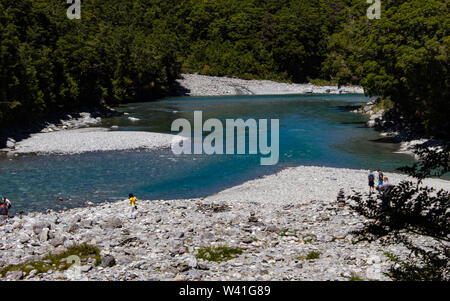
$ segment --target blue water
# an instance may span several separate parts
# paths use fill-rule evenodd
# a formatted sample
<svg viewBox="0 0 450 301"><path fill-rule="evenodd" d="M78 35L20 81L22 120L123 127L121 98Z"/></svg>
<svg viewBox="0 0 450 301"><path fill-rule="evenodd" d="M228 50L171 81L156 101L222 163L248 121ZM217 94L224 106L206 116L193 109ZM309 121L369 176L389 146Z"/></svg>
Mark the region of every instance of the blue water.
<svg viewBox="0 0 450 301"><path fill-rule="evenodd" d="M280 119L280 162L274 166L260 166L260 155L173 155L171 150L103 152L64 156L59 155L45 156L28 155L12 159L0 158L0 193L14 201L15 210L40 210L79 206L85 201L99 202L124 198L132 191L138 198L159 199L192 198L205 196L254 178L275 172L286 166L314 165L363 169L381 169L393 172L397 167L412 163L413 159L407 155L393 153L399 148L397 144L377 142L379 134L364 126L367 117L349 112L347 107L364 103L369 100L361 95L318 95L292 96L245 96L223 97L188 97L167 99L149 103L135 103L122 106L117 109L130 114L126 116L104 119L102 126L120 125L120 130L149 131L169 133L172 121L178 118L185 118L192 121L194 110L203 110L203 120L209 118L228 119L247 118ZM130 121L127 116L139 118L137 122ZM60 196L65 202L54 202Z"/></svg>

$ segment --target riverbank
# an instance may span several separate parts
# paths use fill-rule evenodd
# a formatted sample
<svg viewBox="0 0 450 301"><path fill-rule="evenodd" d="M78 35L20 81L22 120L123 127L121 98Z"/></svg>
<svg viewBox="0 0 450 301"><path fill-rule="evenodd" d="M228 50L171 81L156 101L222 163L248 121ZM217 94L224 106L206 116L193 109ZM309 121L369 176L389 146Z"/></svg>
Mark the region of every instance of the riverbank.
<svg viewBox="0 0 450 301"><path fill-rule="evenodd" d="M155 200L137 201L138 213L135 220L129 220L129 205L127 200L59 212L33 213L12 218L0 227L3 234L0 244L3 256L0 260L0 267L38 260L50 252L58 253L71 246L86 243L99 248L102 263L96 267L93 260L82 261L79 275L68 272L51 270L43 274L24 274L20 271L7 273L6 279L47 280L81 279L90 280L347 280L357 277L364 279L389 280L383 273L392 264L383 252L388 251L400 257L408 252L398 245L383 246L380 241L356 243L352 232L363 225L364 219L335 200L341 187L347 195L353 189L365 192L367 171L321 167L300 166L286 169L276 174L253 180L205 198L173 200L169 201ZM213 258L214 247L225 246L229 252L235 253L234 258L220 262L206 260ZM440 188L448 188L450 182L436 179L427 179L424 183ZM404 175L385 173L394 184L408 178Z"/></svg>
<svg viewBox="0 0 450 301"><path fill-rule="evenodd" d="M366 124L368 127L373 128L381 134L383 140L399 143L401 144L397 153L402 153L414 156L418 159L418 157L413 153L417 145L425 144L428 148L441 148L443 141L430 138L425 132L424 128L419 124L413 120L401 116L393 110L390 105L387 106L381 98L368 103L353 111L354 113L365 114L369 116L369 119Z"/></svg>
<svg viewBox="0 0 450 301"><path fill-rule="evenodd" d="M87 128L99 125L103 117L119 116L123 114L113 109L105 106L103 107L81 108L77 111L69 113L56 113L47 117L46 119L31 126L23 127L18 127L0 130L0 152L7 153L15 151L16 147L16 144L29 138L34 134L43 133L49 133L70 130Z"/></svg>
<svg viewBox="0 0 450 301"><path fill-rule="evenodd" d="M298 94L363 94L365 90L361 87L351 86L344 86L340 87L334 86L318 86L310 84L295 84L283 83L266 80L245 80L234 78L207 76L195 74L182 74L182 78L177 81L184 91L183 93L190 96L217 96L240 95L275 95Z"/></svg>

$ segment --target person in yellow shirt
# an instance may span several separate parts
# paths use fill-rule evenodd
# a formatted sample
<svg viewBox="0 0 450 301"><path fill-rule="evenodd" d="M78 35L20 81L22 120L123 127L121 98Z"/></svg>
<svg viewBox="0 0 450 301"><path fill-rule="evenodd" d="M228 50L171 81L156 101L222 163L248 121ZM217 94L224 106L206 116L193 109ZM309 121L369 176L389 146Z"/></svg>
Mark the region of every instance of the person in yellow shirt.
<svg viewBox="0 0 450 301"><path fill-rule="evenodd" d="M132 194L130 192L129 197L129 199L131 207L130 212L130 218L135 219L136 217L135 211L137 210L136 202L137 198Z"/></svg>

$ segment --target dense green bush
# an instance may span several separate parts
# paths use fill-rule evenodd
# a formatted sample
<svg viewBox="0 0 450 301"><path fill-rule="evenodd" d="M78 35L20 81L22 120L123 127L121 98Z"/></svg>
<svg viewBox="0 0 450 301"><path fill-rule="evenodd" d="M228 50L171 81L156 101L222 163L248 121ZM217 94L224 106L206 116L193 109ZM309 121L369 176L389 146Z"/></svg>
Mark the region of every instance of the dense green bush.
<svg viewBox="0 0 450 301"><path fill-rule="evenodd" d="M450 25L448 1L440 0L423 1L419 0L385 0L380 20L368 20L363 13L365 6L360 4L356 5L349 11L348 20L341 31L333 35L330 40L327 60L324 64L324 69L330 77L342 83L358 83L364 86L369 95L381 95L391 100L394 104L396 109L405 117L420 121L429 134L448 139L450 134L449 75L448 71L450 42Z"/></svg>

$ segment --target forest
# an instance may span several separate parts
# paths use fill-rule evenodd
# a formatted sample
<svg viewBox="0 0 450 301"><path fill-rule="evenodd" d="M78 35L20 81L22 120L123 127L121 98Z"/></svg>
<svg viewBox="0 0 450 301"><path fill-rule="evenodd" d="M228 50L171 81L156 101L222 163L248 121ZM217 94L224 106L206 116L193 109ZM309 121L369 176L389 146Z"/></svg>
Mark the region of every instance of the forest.
<svg viewBox="0 0 450 301"><path fill-rule="evenodd" d="M368 95L379 96L389 100L400 114L419 122L430 136L448 139L450 134L450 121L448 60L450 45L448 0L382 0L381 18L370 20L366 14L369 4L364 0L226 0L81 0L81 19L68 19L66 13L69 4L61 0L0 0L0 127L25 126L41 119L53 112L73 110L85 106L113 105L127 102L152 100L170 94L176 86L176 80L182 72L221 76L294 82L320 81L333 83L362 85Z"/></svg>

